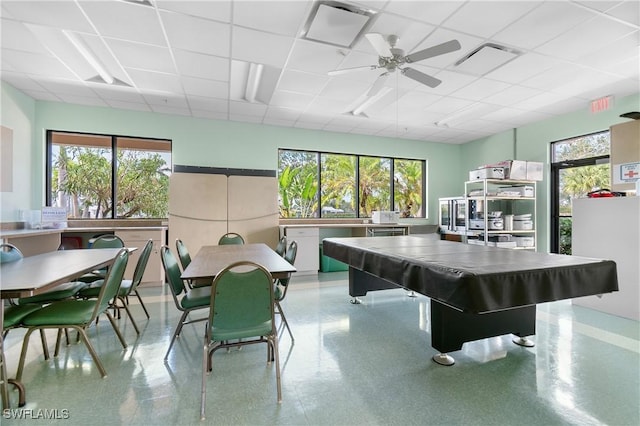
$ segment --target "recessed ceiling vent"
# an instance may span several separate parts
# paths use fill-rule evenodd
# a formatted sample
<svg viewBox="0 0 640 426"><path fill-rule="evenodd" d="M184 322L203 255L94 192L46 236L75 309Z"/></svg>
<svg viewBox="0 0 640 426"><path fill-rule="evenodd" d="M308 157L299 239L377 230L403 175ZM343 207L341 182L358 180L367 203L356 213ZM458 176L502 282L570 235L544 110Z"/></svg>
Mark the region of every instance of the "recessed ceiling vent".
<svg viewBox="0 0 640 426"><path fill-rule="evenodd" d="M301 34L301 38L340 47L348 48L352 48L371 25L376 14L376 12L351 5L334 1L319 1L314 5Z"/></svg>
<svg viewBox="0 0 640 426"><path fill-rule="evenodd" d="M521 53L520 51L504 46L492 43L486 43L477 48L462 58L455 62L455 70L468 74L478 76L482 76L502 66L518 57Z"/></svg>

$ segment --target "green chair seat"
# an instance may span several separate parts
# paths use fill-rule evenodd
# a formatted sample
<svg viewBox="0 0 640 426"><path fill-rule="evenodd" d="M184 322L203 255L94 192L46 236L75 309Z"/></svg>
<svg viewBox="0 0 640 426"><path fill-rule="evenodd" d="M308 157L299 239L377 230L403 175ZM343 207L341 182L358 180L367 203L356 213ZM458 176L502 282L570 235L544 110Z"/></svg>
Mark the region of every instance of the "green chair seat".
<svg viewBox="0 0 640 426"><path fill-rule="evenodd" d="M59 325L69 325L86 324L91 321L96 307L96 300L67 300L54 303L38 310L25 317L22 322L27 326L38 326L54 324Z"/></svg>
<svg viewBox="0 0 640 426"><path fill-rule="evenodd" d="M272 325L271 321L266 321L264 323L241 329L226 329L214 326L212 332L212 340L219 342L227 341L236 339L249 338L257 336L261 336L270 334L272 330Z"/></svg>
<svg viewBox="0 0 640 426"><path fill-rule="evenodd" d="M200 287L194 288L186 292L184 296L180 301L180 304L183 309L191 309L197 307L208 306L210 302L211 292L211 286L206 286L204 287Z"/></svg>
<svg viewBox="0 0 640 426"><path fill-rule="evenodd" d="M6 307L4 311L3 324L4 328L8 329L13 327L21 323L24 318L30 314L40 309L43 306L36 304L28 304L24 305L14 305Z"/></svg>
<svg viewBox="0 0 640 426"><path fill-rule="evenodd" d="M90 284L85 287L78 292L78 296L81 298L97 298L100 292L100 290L105 280L97 280ZM133 282L133 280L123 280L120 287L118 295L121 296L128 296Z"/></svg>
<svg viewBox="0 0 640 426"><path fill-rule="evenodd" d="M55 290L43 293L38 295L18 299L20 305L36 303L45 303L72 298L87 285L87 283L74 281L75 282L70 282L57 286Z"/></svg>

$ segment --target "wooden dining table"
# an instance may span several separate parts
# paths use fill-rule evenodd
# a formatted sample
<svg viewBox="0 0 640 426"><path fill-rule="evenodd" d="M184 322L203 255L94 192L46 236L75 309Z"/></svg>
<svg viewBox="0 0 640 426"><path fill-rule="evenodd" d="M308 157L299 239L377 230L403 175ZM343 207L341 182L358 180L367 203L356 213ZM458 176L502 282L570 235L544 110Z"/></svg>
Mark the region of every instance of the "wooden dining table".
<svg viewBox="0 0 640 426"><path fill-rule="evenodd" d="M20 260L0 265L0 327L4 327L4 299L9 299L33 296L43 293L86 273L108 266L112 264L120 248L106 248L104 249L91 249L61 250L25 257ZM2 363L0 374L1 387L0 391L4 408L9 408L7 381L23 389L23 385L8 377L5 362ZM0 351L3 361L5 361L4 352L4 344L0 334Z"/></svg>
<svg viewBox="0 0 640 426"><path fill-rule="evenodd" d="M275 278L287 278L292 273L296 272L296 268L267 245L262 243L250 243L252 244L232 245L212 245L202 246L190 263L181 275L181 279L213 278L224 268L235 262L242 261L251 261L259 264L265 267L271 274Z"/></svg>

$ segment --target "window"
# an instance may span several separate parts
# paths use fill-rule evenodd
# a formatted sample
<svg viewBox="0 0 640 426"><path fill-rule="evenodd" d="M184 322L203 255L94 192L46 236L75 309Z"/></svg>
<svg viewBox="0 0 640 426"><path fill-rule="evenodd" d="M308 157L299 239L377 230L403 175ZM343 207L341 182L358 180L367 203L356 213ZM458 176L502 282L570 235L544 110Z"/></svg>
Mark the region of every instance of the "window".
<svg viewBox="0 0 640 426"><path fill-rule="evenodd" d="M165 140L53 131L47 131L47 205L66 208L70 219L91 218L166 218L168 214L168 194L169 176L171 169L171 141Z"/></svg>
<svg viewBox="0 0 640 426"><path fill-rule="evenodd" d="M572 199L584 197L591 191L610 187L610 166L609 162L610 142L609 130L592 134L555 142L551 146L551 185L552 191L551 204L551 253L571 254L572 207Z"/></svg>
<svg viewBox="0 0 640 426"><path fill-rule="evenodd" d="M279 150L278 173L280 214L282 218L362 218L371 217L374 210L399 210L403 217L424 217L426 162L422 160L399 159L386 157L360 156L349 154L329 153L289 150Z"/></svg>

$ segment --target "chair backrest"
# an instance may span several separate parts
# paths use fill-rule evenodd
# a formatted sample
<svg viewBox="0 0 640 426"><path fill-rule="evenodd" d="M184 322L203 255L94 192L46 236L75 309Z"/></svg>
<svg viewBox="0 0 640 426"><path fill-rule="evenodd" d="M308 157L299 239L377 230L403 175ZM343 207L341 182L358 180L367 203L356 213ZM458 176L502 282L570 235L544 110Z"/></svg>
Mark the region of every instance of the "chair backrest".
<svg viewBox="0 0 640 426"><path fill-rule="evenodd" d="M161 258L167 281L177 304L177 297L185 291L184 283L181 277L181 271L176 258L167 246L161 246Z"/></svg>
<svg viewBox="0 0 640 426"><path fill-rule="evenodd" d="M7 243L2 243L0 246L0 263L8 263L16 261L22 259L23 255L21 251L15 246L11 244Z"/></svg>
<svg viewBox="0 0 640 426"><path fill-rule="evenodd" d="M183 270L187 268L187 267L191 262L191 258L187 248L185 244L180 239L176 239L176 248L179 260Z"/></svg>
<svg viewBox="0 0 640 426"><path fill-rule="evenodd" d="M240 245L245 243L244 238L240 235L236 233L230 232L231 233L227 233L221 237L220 238L218 242L218 245L234 245L232 244Z"/></svg>
<svg viewBox="0 0 640 426"><path fill-rule="evenodd" d="M123 248L115 256L113 264L109 267L105 278L96 302L96 306L92 320L109 308L110 301L118 294L128 261L129 253L127 249Z"/></svg>
<svg viewBox="0 0 640 426"><path fill-rule="evenodd" d="M294 265L297 254L297 241L293 240L289 245L284 256L285 260L286 260L292 265ZM278 280L279 284L286 287L290 280L290 275L286 278L281 278Z"/></svg>
<svg viewBox="0 0 640 426"><path fill-rule="evenodd" d="M224 340L238 338L260 336L275 333L274 320L274 308L273 279L269 271L259 264L248 261L240 261L227 266L217 274L212 285L209 319L209 325L213 333L210 337L214 340L219 340L216 336L216 330L224 330ZM248 329L255 330L255 334L246 335Z"/></svg>
<svg viewBox="0 0 640 426"><path fill-rule="evenodd" d="M284 256L286 252L287 241L286 236L282 236L279 241L275 249L275 252L279 254L280 256Z"/></svg>
<svg viewBox="0 0 640 426"><path fill-rule="evenodd" d="M94 240L91 248L123 248L125 245L122 239L115 235L101 235Z"/></svg>
<svg viewBox="0 0 640 426"><path fill-rule="evenodd" d="M153 246L153 240L149 239L142 250L140 256L136 265L132 279L132 283L130 287L129 292L130 293L135 290L140 283L146 270L146 266L148 262Z"/></svg>

